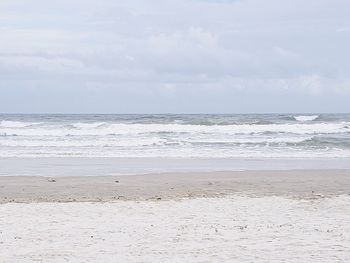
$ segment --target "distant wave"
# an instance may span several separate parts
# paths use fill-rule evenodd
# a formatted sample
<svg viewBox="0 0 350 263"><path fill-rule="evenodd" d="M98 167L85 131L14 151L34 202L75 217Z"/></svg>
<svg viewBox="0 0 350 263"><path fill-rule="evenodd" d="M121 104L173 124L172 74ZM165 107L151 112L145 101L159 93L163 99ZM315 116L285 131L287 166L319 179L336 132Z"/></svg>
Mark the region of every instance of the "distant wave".
<svg viewBox="0 0 350 263"><path fill-rule="evenodd" d="M112 157L201 157L210 158L223 157L227 158L236 157L254 158L259 157L291 157L343 157L350 156L350 116L340 115L230 115L210 115L144 116L84 116L68 115L66 116L32 116L28 119L24 116L7 118L0 121L0 157L7 156L23 157L27 156Z"/></svg>
<svg viewBox="0 0 350 263"><path fill-rule="evenodd" d="M104 126L105 125L107 124L104 122L100 122L86 123L78 122L80 123L76 123L72 124L72 127L82 129L92 129Z"/></svg>
<svg viewBox="0 0 350 263"><path fill-rule="evenodd" d="M300 115L298 116L294 116L294 119L301 122L312 121L317 119L318 117L319 119L319 115Z"/></svg>
<svg viewBox="0 0 350 263"><path fill-rule="evenodd" d="M261 137L251 138L244 136L232 138L228 137L224 138L212 138L209 136L203 136L198 138L194 138L187 136L189 137L167 138L148 137L134 138L129 138L126 140L121 140L114 138L110 138L106 137L102 138L89 138L71 139L70 137L53 140L50 138L34 138L31 140L12 138L0 142L0 146L6 146L11 147L15 146L20 147L128 147L149 146L180 145L211 144L224 144L229 145L236 144L234 145L245 144L287 144L285 143L296 144L312 140L313 136L291 137L281 137L277 138L271 137Z"/></svg>
<svg viewBox="0 0 350 263"><path fill-rule="evenodd" d="M14 121L10 121L2 120L4 121L0 121L0 128L23 128L32 126L42 124L39 122L30 122Z"/></svg>
<svg viewBox="0 0 350 263"><path fill-rule="evenodd" d="M69 125L65 124L35 125L25 123L15 126L0 126L0 134L9 136L13 135L22 136L97 136L120 135L163 134L194 134L210 134L214 137L221 134L234 135L247 134L245 135L260 134L287 133L298 134L311 134L350 133L350 123L342 122L337 123L313 123L281 124L250 124L228 125L213 125L209 126L201 125L177 124L121 124L92 123L86 124L78 123Z"/></svg>

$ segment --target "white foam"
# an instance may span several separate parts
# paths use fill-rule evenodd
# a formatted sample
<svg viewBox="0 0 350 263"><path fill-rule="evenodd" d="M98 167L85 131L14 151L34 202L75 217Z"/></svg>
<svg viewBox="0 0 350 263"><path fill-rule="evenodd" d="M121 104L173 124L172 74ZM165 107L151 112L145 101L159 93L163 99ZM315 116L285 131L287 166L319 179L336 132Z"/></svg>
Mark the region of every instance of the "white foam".
<svg viewBox="0 0 350 263"><path fill-rule="evenodd" d="M106 124L105 122L96 122L88 123L84 123L78 122L80 123L74 123L72 126L76 128L83 129L92 129L100 127Z"/></svg>
<svg viewBox="0 0 350 263"><path fill-rule="evenodd" d="M245 158L249 159L254 158L264 159L269 158L281 159L288 158L350 158L350 150L334 149L308 149L288 147L253 146L249 147L245 146L228 148L228 147L221 148L207 147L191 147L182 145L173 147L169 146L139 147L133 147L129 146L121 147L98 147L94 146L70 147L8 147L1 146L0 157L105 157L128 158L216 158Z"/></svg>
<svg viewBox="0 0 350 263"><path fill-rule="evenodd" d="M320 115L301 115L299 116L294 116L295 120L303 122L316 120L319 116Z"/></svg>
<svg viewBox="0 0 350 263"><path fill-rule="evenodd" d="M245 157L249 158L272 157L302 158L310 156L317 157L342 157L349 156L350 149L343 149L333 148L329 146L321 148L303 147L301 143L310 141L315 137L326 136L347 136L350 132L350 123L346 122L312 123L257 124L213 125L159 124L136 124L97 122L49 122L45 123L13 122L2 122L0 128L0 156L74 156L109 157L202 157L210 158L221 157Z"/></svg>
<svg viewBox="0 0 350 263"><path fill-rule="evenodd" d="M37 125L41 123L37 122L28 122L12 121L8 121L2 120L4 121L0 121L0 128L22 128L29 127L33 125Z"/></svg>
<svg viewBox="0 0 350 263"><path fill-rule="evenodd" d="M194 142L201 143L214 143L221 144L219 143L236 144L277 144L298 143L305 142L309 140L313 139L313 136L306 136L298 137L300 136L295 137L291 136L288 137L284 136L275 137L267 136L250 136L244 135L246 136L233 136L219 137L213 138L208 136L206 137L202 136L198 136L194 138L188 138L187 142L196 143Z"/></svg>
<svg viewBox="0 0 350 263"><path fill-rule="evenodd" d="M49 125L45 126L41 125L37 127L31 127L32 124L20 123L21 127L0 127L0 135L37 136L96 136L119 135L151 134L164 133L174 133L179 135L184 134L229 134L233 135L242 134L246 134L277 133L312 134L346 133L350 131L350 123L344 122L336 123L307 123L285 124L266 124L262 125L256 124L228 125L215 125L211 126L199 125L162 124L104 124L100 123L84 124L73 124L73 128L66 127L66 125L61 126Z"/></svg>
<svg viewBox="0 0 350 263"><path fill-rule="evenodd" d="M49 138L35 139L19 139L15 137L10 137L5 139L0 140L0 146L7 147L131 147L154 146L160 146L166 144L167 141L165 139L157 138L146 138L148 137L140 138L129 138L126 140L122 140L115 138L107 138L75 139L66 138L59 140L53 140Z"/></svg>

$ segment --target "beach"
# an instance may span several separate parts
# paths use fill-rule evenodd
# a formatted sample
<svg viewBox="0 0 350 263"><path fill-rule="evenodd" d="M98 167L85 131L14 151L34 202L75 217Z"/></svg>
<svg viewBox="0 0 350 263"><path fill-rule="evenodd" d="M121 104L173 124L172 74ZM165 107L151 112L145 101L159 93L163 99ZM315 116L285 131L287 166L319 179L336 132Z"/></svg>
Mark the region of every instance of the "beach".
<svg viewBox="0 0 350 263"><path fill-rule="evenodd" d="M250 171L152 174L142 175L67 177L0 176L0 254L1 262L271 262L345 262L350 260L350 228L348 223L350 219L350 170L290 170L286 171Z"/></svg>
<svg viewBox="0 0 350 263"><path fill-rule="evenodd" d="M164 115L100 115L68 114L64 115L5 114L0 117L0 263L25 262L196 262L252 262L256 263L267 262L350 262L350 173L349 114L298 114Z"/></svg>
<svg viewBox="0 0 350 263"><path fill-rule="evenodd" d="M276 171L234 171L230 172L166 173L139 175L102 176L70 176L64 177L0 176L0 203L18 202L22 203L43 202L108 202L118 200L140 201L155 200L167 200L204 197L220 197L230 195L242 195L254 197L271 196L281 196L289 198L309 198L320 196L330 197L350 194L350 170L292 170Z"/></svg>
<svg viewBox="0 0 350 263"><path fill-rule="evenodd" d="M273 0L144 0L120 1L104 0L46 1L0 0L0 263L312 263L350 263L350 34L350 1L342 0L277 1Z"/></svg>

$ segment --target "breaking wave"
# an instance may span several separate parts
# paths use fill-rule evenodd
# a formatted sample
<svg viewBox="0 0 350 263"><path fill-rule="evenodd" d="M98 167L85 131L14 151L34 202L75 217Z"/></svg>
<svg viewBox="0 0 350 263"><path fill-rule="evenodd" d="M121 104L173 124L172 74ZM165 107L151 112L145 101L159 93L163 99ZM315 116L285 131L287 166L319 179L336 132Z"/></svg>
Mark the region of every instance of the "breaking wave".
<svg viewBox="0 0 350 263"><path fill-rule="evenodd" d="M301 122L312 121L316 120L317 118L318 120L319 115L301 115L299 116L294 116L294 119Z"/></svg>
<svg viewBox="0 0 350 263"><path fill-rule="evenodd" d="M121 116L99 116L42 116L29 118L25 116L0 120L0 156L71 156L144 157L204 157L208 158L225 157L291 157L343 157L350 156L350 117L341 115L324 116L326 115L216 115L138 116Z"/></svg>

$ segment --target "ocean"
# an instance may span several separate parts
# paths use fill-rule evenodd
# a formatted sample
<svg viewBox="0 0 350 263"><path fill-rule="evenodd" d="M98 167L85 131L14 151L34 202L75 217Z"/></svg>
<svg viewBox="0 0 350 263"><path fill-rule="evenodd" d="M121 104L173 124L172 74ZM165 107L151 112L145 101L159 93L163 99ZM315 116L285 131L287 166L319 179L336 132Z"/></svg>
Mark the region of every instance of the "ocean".
<svg viewBox="0 0 350 263"><path fill-rule="evenodd" d="M133 158L137 157L188 158L320 158L341 158L350 157L350 114L264 114L206 115L202 114L194 115L7 115L1 114L0 119L0 157L114 157Z"/></svg>
<svg viewBox="0 0 350 263"><path fill-rule="evenodd" d="M0 175L35 175L50 176L140 174L162 172L256 170L329 169L350 169L350 114L250 114L210 115L206 114L186 115L123 115L104 114L84 115L79 114L67 115L41 115L1 114L0 119Z"/></svg>

